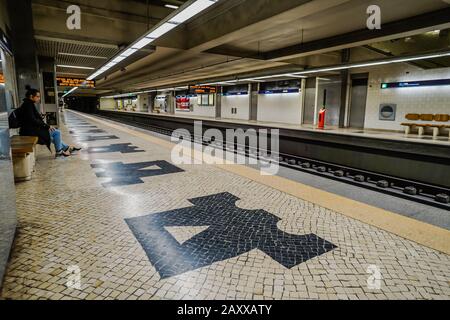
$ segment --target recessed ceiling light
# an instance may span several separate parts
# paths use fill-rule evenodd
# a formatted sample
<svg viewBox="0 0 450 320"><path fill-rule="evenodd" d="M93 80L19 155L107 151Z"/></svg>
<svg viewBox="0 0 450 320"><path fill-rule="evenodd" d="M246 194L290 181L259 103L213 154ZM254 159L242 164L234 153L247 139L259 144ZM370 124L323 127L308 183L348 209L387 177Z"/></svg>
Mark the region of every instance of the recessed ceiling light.
<svg viewBox="0 0 450 320"><path fill-rule="evenodd" d="M178 9L179 7L179 6L168 4L166 4L165 7L173 9Z"/></svg>
<svg viewBox="0 0 450 320"><path fill-rule="evenodd" d="M167 33L173 29L177 27L177 25L172 23L164 23L155 30L150 33L145 37L150 38L154 38L154 39L158 38Z"/></svg>
<svg viewBox="0 0 450 320"><path fill-rule="evenodd" d="M81 54L67 53L63 53L59 52L58 55L72 56L77 57L83 57L96 59L100 59L105 60L109 58L107 57L99 56L87 55Z"/></svg>
<svg viewBox="0 0 450 320"><path fill-rule="evenodd" d="M180 24L188 20L209 7L213 5L217 1L213 0L197 0L188 7L175 16L171 19L169 21L171 22Z"/></svg>
<svg viewBox="0 0 450 320"><path fill-rule="evenodd" d="M168 18L169 20L160 25L153 29L149 32L142 38L138 41L130 46L126 51L118 54L112 61L116 63L120 62L121 60L118 61L118 57L122 56L126 58L153 41L169 32L180 24L186 21L200 13L211 6L218 2L218 0L196 0L186 7L177 11L172 18ZM105 72L110 67L104 68L104 67L99 70L88 77L92 79ZM170 4L165 5L170 7ZM174 8L177 6L171 6Z"/></svg>
<svg viewBox="0 0 450 320"><path fill-rule="evenodd" d="M57 65L57 67L68 68L83 69L93 70L96 68L90 67L79 66L65 65Z"/></svg>

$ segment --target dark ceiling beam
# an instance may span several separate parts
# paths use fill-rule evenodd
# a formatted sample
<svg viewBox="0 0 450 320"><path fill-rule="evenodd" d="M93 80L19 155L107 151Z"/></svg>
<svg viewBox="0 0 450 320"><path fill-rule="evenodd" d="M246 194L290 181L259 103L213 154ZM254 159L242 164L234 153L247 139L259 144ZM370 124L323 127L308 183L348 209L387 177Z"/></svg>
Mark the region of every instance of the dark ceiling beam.
<svg viewBox="0 0 450 320"><path fill-rule="evenodd" d="M401 20L389 23L383 24L381 30L374 30L364 29L340 35L318 40L295 45L284 48L271 51L263 54L266 60L282 60L299 56L306 55L328 51L333 51L363 45L370 43L392 39L405 36L408 33L443 25L450 24L450 7L444 9Z"/></svg>
<svg viewBox="0 0 450 320"><path fill-rule="evenodd" d="M38 39L38 38L45 39L47 38L52 39L56 39L53 41L65 42L63 43L78 42L83 43L87 45L91 44L95 46L101 46L103 45L115 47L119 49L119 46L117 45L117 41L110 40L106 40L103 38L97 38L90 36L84 36L74 35L66 33L52 32L51 31L35 29L35 38ZM123 43L124 46L128 45L128 43Z"/></svg>
<svg viewBox="0 0 450 320"><path fill-rule="evenodd" d="M236 57L244 58L248 58L262 60L264 59L264 56L254 51L246 51L237 49L229 48L225 47L227 46L219 46L221 47L216 47L205 51L206 53L215 54L223 56Z"/></svg>
<svg viewBox="0 0 450 320"><path fill-rule="evenodd" d="M222 0L213 9L188 23L182 28L172 31L168 36L157 40L156 45L164 47L188 50L194 50L197 52L204 52L208 50L231 42L246 36L250 36L267 27L268 21L276 27L286 21L291 21L325 9L318 5L316 0ZM328 0L326 6L328 8L350 1L351 0ZM176 39L172 38L173 33L180 33L182 36Z"/></svg>
<svg viewBox="0 0 450 320"><path fill-rule="evenodd" d="M138 23L145 23L149 22L153 24L157 23L173 10L160 6L150 5L150 12L152 12L152 16L147 17L147 6L144 4L136 2L130 5L135 7L140 5L140 8L134 12L124 10L120 10L112 8L104 8L89 4L85 4L85 2L79 3L75 1L57 0L33 0L33 7L45 7L63 10L65 14L67 7L74 4L79 6L83 15L86 14L106 18L128 21L132 21Z"/></svg>
<svg viewBox="0 0 450 320"><path fill-rule="evenodd" d="M386 52L380 49L373 47L369 45L362 46L371 51L382 55L386 57L394 57L394 55L392 53ZM406 63L422 69L424 69L423 65L419 63L414 61L409 61L411 62L404 62ZM425 61L421 61L422 63Z"/></svg>

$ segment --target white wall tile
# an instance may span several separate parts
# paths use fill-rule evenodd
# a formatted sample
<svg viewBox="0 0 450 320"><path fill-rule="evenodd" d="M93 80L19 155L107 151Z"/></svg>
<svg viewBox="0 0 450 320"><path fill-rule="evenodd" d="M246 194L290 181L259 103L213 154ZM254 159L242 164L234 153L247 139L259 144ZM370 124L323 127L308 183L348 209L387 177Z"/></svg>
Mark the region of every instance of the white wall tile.
<svg viewBox="0 0 450 320"><path fill-rule="evenodd" d="M424 70L403 64L401 65L389 65L391 66L376 69L369 74L369 83L365 123L365 128L372 129L402 130L401 122L408 122L405 118L406 114L410 113L427 114L450 114L450 86L408 88L386 89L381 89L381 83L386 82L396 82L426 80L446 79L450 78L450 68L446 68L429 70ZM383 121L379 120L379 110L380 104L388 103L397 104L397 115L395 121Z"/></svg>

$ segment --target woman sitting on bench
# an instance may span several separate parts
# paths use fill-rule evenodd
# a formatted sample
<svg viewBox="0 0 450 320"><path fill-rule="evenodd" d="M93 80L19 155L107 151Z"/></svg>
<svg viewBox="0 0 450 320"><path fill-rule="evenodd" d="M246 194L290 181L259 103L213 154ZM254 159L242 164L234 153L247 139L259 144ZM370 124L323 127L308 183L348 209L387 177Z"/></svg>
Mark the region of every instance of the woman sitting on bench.
<svg viewBox="0 0 450 320"><path fill-rule="evenodd" d="M56 157L62 156L66 157L70 156L72 152L81 150L81 148L66 145L62 140L61 133L58 129L51 127L44 122L36 108L35 104L40 102L40 92L36 89L27 86L26 98L23 101L23 103L20 108L20 113L21 127L19 132L21 136L35 136L39 138L38 144L45 145L50 150L50 144L53 143L56 151Z"/></svg>

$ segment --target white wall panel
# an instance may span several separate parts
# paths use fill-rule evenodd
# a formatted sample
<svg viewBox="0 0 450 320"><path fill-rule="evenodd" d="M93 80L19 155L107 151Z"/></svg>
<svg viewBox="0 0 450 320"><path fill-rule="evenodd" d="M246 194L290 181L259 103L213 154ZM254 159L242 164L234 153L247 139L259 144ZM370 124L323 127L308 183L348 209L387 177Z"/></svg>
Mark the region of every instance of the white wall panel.
<svg viewBox="0 0 450 320"><path fill-rule="evenodd" d="M103 98L105 99L100 99L100 109L105 110L115 110L117 105L115 100L112 98Z"/></svg>
<svg viewBox="0 0 450 320"><path fill-rule="evenodd" d="M198 103L197 97L190 98L190 102L193 106L193 110L194 111L190 112L175 110L175 114L183 116L183 115L190 116L197 116L202 117L215 118L216 114L216 107L214 106L199 106Z"/></svg>
<svg viewBox="0 0 450 320"><path fill-rule="evenodd" d="M431 70L422 70L415 67L406 65L390 65L389 67L379 68L369 73L369 84L366 113L365 122L365 128L371 129L404 130L400 123L407 122L405 115L409 113L428 114L450 114L450 86L381 89L382 82L397 82L427 80L447 79L450 78L450 68L437 69ZM380 104L388 103L397 104L397 113L395 121L385 121L379 120L379 112Z"/></svg>
<svg viewBox="0 0 450 320"><path fill-rule="evenodd" d="M250 116L250 97L247 93L246 95L238 95L222 96L222 102L221 106L222 114L222 118L225 119L249 120ZM232 109L237 107L237 114L232 114Z"/></svg>
<svg viewBox="0 0 450 320"><path fill-rule="evenodd" d="M258 121L275 122L290 124L301 124L302 97L301 93L285 93L281 94L258 94Z"/></svg>

